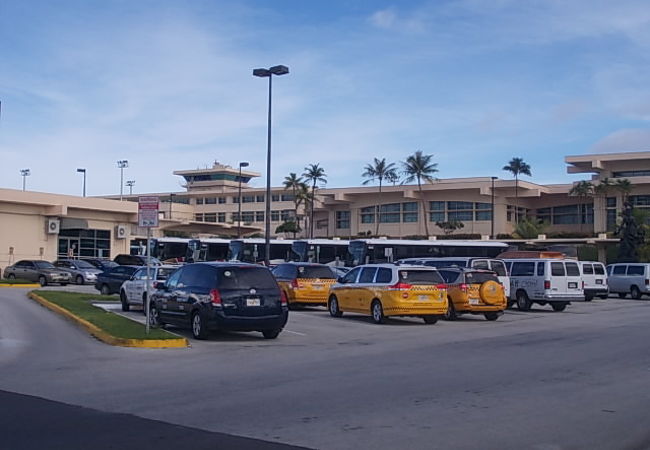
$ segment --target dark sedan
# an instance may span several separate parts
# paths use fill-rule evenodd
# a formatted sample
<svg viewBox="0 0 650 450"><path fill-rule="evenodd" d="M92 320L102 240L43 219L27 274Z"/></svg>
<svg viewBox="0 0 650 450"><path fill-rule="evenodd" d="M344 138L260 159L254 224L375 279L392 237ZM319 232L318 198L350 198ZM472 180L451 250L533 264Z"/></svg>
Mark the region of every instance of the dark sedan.
<svg viewBox="0 0 650 450"><path fill-rule="evenodd" d="M95 283L95 288L100 291L102 295L116 294L120 292L120 288L123 283L131 278L132 276L140 267L130 266L117 266L99 274Z"/></svg>

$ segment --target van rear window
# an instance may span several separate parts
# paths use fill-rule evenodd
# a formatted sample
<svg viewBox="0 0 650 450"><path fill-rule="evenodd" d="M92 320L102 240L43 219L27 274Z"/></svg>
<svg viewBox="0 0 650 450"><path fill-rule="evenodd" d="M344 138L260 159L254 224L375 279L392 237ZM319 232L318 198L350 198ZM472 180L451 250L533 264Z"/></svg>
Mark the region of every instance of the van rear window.
<svg viewBox="0 0 650 450"><path fill-rule="evenodd" d="M297 278L313 278L328 279L332 279L336 278L333 272L329 267L317 266L298 266L298 274Z"/></svg>
<svg viewBox="0 0 650 450"><path fill-rule="evenodd" d="M228 267L220 270L219 277L219 289L236 289L259 288L274 288L278 286L275 279L269 270L265 268L249 267Z"/></svg>
<svg viewBox="0 0 650 450"><path fill-rule="evenodd" d="M589 264L583 264L583 273L586 275L590 275L594 273L594 270L593 265Z"/></svg>
<svg viewBox="0 0 650 450"><path fill-rule="evenodd" d="M440 274L434 270L399 270L399 281L412 284L437 284L444 283L444 281Z"/></svg>
<svg viewBox="0 0 650 450"><path fill-rule="evenodd" d="M554 276L565 276L566 274L564 264L560 262L552 262L551 265L551 275Z"/></svg>
<svg viewBox="0 0 650 450"><path fill-rule="evenodd" d="M580 276L580 272L579 267L577 263L565 263L566 267L567 275L570 276Z"/></svg>
<svg viewBox="0 0 650 450"><path fill-rule="evenodd" d="M604 268L602 265L598 264L594 264L594 270L595 274L600 275L604 275L605 273Z"/></svg>
<svg viewBox="0 0 650 450"><path fill-rule="evenodd" d="M507 276L507 272L504 263L500 261L491 261L491 270L495 272L499 276Z"/></svg>
<svg viewBox="0 0 650 450"><path fill-rule="evenodd" d="M466 272L465 277L466 283L471 284L481 284L487 281L492 281L499 282L499 281L496 275L491 273L485 272Z"/></svg>

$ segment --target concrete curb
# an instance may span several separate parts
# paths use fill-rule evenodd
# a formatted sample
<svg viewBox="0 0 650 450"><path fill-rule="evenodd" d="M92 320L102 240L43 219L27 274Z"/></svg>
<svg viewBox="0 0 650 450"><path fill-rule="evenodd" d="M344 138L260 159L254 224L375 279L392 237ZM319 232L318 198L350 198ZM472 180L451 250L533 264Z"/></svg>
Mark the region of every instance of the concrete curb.
<svg viewBox="0 0 650 450"><path fill-rule="evenodd" d="M184 348L189 346L189 342L185 338L171 339L126 339L113 336L91 323L73 314L69 311L49 301L33 292L29 292L28 296L45 307L77 323L92 335L103 342L110 345L127 347L150 348Z"/></svg>
<svg viewBox="0 0 650 450"><path fill-rule="evenodd" d="M0 288L39 288L42 286L39 284L0 284Z"/></svg>

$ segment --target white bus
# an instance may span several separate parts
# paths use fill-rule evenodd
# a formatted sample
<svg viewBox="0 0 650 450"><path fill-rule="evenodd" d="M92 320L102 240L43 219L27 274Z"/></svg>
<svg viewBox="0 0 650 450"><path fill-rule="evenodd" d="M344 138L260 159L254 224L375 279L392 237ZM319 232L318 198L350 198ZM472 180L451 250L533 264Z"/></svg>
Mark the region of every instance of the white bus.
<svg viewBox="0 0 650 450"><path fill-rule="evenodd" d="M252 263L263 263L265 260L265 239L261 238L246 238L244 239L235 239L230 241L228 260ZM276 264L290 261L292 240L270 239L270 254L269 263Z"/></svg>
<svg viewBox="0 0 650 450"><path fill-rule="evenodd" d="M308 262L339 266L343 266L345 261L348 250L349 241L345 240L315 239L310 239L306 240L299 240L293 241L291 248L292 252L291 257L291 261L302 262Z"/></svg>

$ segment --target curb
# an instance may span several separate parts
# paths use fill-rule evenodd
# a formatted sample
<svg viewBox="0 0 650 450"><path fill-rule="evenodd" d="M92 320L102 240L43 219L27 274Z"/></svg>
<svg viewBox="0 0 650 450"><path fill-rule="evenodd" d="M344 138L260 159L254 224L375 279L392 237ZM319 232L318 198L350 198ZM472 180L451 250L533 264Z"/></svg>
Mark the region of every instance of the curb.
<svg viewBox="0 0 650 450"><path fill-rule="evenodd" d="M0 284L0 288L39 288L42 286L39 284Z"/></svg>
<svg viewBox="0 0 650 450"><path fill-rule="evenodd" d="M170 339L128 339L115 337L91 323L73 314L67 310L49 301L33 292L29 292L28 297L36 301L45 307L77 323L92 335L103 342L110 345L127 347L150 348L182 348L189 347L189 343L186 338Z"/></svg>

